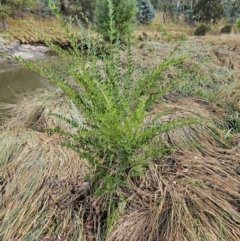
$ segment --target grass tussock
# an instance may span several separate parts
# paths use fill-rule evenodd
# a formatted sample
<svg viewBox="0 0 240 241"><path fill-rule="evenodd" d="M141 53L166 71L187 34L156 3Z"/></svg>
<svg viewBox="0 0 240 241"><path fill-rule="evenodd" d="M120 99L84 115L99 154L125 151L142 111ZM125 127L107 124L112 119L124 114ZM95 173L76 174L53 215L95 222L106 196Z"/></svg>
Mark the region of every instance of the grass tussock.
<svg viewBox="0 0 240 241"><path fill-rule="evenodd" d="M30 13L24 13L23 16L24 19L27 19L27 22L22 20L22 18L10 18L8 21L9 28L5 30L2 34L3 36L6 33L11 41L15 40L19 40L20 42L25 44L30 43L44 43L44 42L40 35L36 33L36 29L40 30L42 32L50 39L56 42L57 42L61 43L66 42L66 38L62 36L64 35L61 26L55 17L43 18Z"/></svg>
<svg viewBox="0 0 240 241"><path fill-rule="evenodd" d="M129 240L134 241L157 241L155 240L182 241L189 240L193 241L238 240L240 236L239 225L240 225L238 185L240 180L235 171L234 166L240 162L235 157L235 160L225 159L225 156L220 159L212 158L187 152L175 153L176 157L176 162L172 163L162 160L155 164L151 164L145 176L138 179L128 179L129 187L125 192L128 197L127 204L127 208L121 217L114 226L106 241L125 241Z"/></svg>
<svg viewBox="0 0 240 241"><path fill-rule="evenodd" d="M184 150L194 150L199 152L203 154L213 155L219 148L226 147L227 145L223 137L219 128L224 125L224 112L219 108L211 104L207 101L203 99L197 98L179 98L173 102L163 103L162 102L158 103L148 115L148 118L151 119L160 113L165 112L164 116L161 117L158 121L162 122L166 122L173 119L190 117L199 118L202 120L200 123L192 125L185 126L171 130L160 137L163 138L169 143L169 146L173 146L179 149Z"/></svg>
<svg viewBox="0 0 240 241"><path fill-rule="evenodd" d="M89 183L84 182L84 178L88 170L88 165L86 161L79 159L78 155L74 152L61 146L59 142L60 137L56 135L50 136L47 134L25 129L18 130L14 129L1 132L0 137L0 172L1 186L0 219L0 234L1 240L10 240L10 238L16 238L13 240L37 240L42 237L49 236L54 238L60 235L64 236L66 240L83 240L83 232L81 216L79 215L80 209L77 209L77 204L80 196L86 194L89 190Z"/></svg>
<svg viewBox="0 0 240 241"><path fill-rule="evenodd" d="M228 133L237 144L231 149L226 141L225 124L228 117L227 105L231 104L238 111L238 95L236 90L236 80L240 73L236 71L237 61L231 66L229 60L226 69L222 60L231 59L232 50L226 48L220 51L213 46L195 38L183 38L177 48L172 37L161 42L152 41L147 36L132 53L122 62L123 52L118 44L110 46L109 56L102 56L101 67L95 55L97 48L89 49L86 56L70 56L74 52L78 53L79 49L74 37L70 33L74 51L69 53L49 44L70 61L68 66L72 75L80 85L74 87L67 79L65 75L59 80L59 73L55 72L48 73L29 62L25 64L43 73L64 90L66 95L61 90L51 89L20 97L16 104L6 104L0 108L6 108L11 118L0 127L0 239L4 241L41 241L45 240L58 241L198 241L235 241L240 239L240 185L240 168L239 135ZM210 105L211 95L222 84L226 82L226 77L235 87L221 92ZM182 58L165 62L154 69L153 66L166 56L184 56L187 52L189 59ZM172 82L178 79L185 80L185 83L178 81L176 89L162 90L165 81ZM79 157L77 153L62 145L62 143L73 148L86 157L88 161ZM152 69L140 78L141 72ZM200 88L207 94L197 94Z"/></svg>
<svg viewBox="0 0 240 241"><path fill-rule="evenodd" d="M63 128L68 128L67 124L59 123L60 119L48 113L57 113L59 107L75 119L81 120L81 114L62 96L54 90L47 92L40 91L31 97L31 103L26 96L16 104L11 106L14 116L1 132L0 138L1 192L0 215L0 234L2 240L41 240L47 237L51 240L106 240L110 241L139 240L195 241L204 240L214 241L219 240L223 237L227 240L237 240L240 236L238 227L240 223L239 206L239 176L236 171L239 164L240 153L228 151L221 152L210 129L217 120L221 123L221 110L200 99L180 99L176 102L172 101L157 104L148 114L148 118L154 117L165 109L167 114L159 121L166 121L171 118L190 117L199 117L205 119L210 125L195 125L183 127L166 133L165 137L171 146L183 147L181 151L173 152L170 158L162 158L152 161L142 177L126 177L128 187L118 190L119 196L124 197L122 208L120 203L115 217L108 228L106 239L102 236L110 218L106 218L106 204L112 197L107 195L99 197L88 196L91 192L91 180L86 182L85 177L89 170L89 166L87 162L79 158L75 152L61 146L62 137L40 132L42 125L45 129L57 125ZM191 143L197 143L195 152L189 151ZM26 129L34 126L35 130ZM189 104L195 108L188 109Z"/></svg>
<svg viewBox="0 0 240 241"><path fill-rule="evenodd" d="M0 109L4 109L7 115L14 117L9 119L3 123L3 128L24 128L49 129L53 129L57 127L67 132L74 132L74 129L65 121L57 117L62 115L70 120L74 120L76 122L81 126L83 125L84 119L81 113L76 107L71 100L67 99L60 90L49 86L47 89L35 91L34 93L29 93L26 95L21 95L16 97L16 104L11 104L5 103L0 105Z"/></svg>
<svg viewBox="0 0 240 241"><path fill-rule="evenodd" d="M219 91L212 97L212 101L218 105L226 110L226 112L231 113L232 111L236 111L239 112L240 110L240 91L239 93L240 87L240 82L238 81L235 82L230 85L226 86L225 86L219 89Z"/></svg>
<svg viewBox="0 0 240 241"><path fill-rule="evenodd" d="M205 39L205 41L214 45L224 45L229 47L230 50L231 48L234 52L239 53L240 51L239 37L239 33L234 33L236 34L231 33L233 34L227 34L219 35L219 37L213 36L207 36Z"/></svg>

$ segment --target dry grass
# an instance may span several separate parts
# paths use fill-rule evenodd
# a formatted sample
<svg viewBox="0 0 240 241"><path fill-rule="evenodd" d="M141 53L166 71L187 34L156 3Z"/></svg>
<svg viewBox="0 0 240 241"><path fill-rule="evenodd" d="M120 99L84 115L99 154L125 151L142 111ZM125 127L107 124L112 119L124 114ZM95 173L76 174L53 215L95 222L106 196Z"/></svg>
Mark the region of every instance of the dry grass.
<svg viewBox="0 0 240 241"><path fill-rule="evenodd" d="M191 27L182 21L182 20L174 22L169 19L168 18L165 24L164 24L162 15L164 14L160 11L156 10L155 12L156 16L155 17L150 25L142 25L138 26L136 31L138 32L155 33L159 33L161 28L162 27L167 28L165 29L173 35L178 35L182 34L189 35L191 32L192 27Z"/></svg>
<svg viewBox="0 0 240 241"><path fill-rule="evenodd" d="M1 32L1 36L7 37L11 41L17 40L24 44L44 44L45 42L43 38L40 33L44 34L50 40L55 43L63 45L69 43L64 34L65 33L61 25L58 20L54 17L43 18L34 14L25 12L21 18L8 18L8 28ZM77 31L78 30L75 26L73 29Z"/></svg>
<svg viewBox="0 0 240 241"><path fill-rule="evenodd" d="M165 240L170 241L208 241L227 240L232 241L239 240L240 236L240 232L239 228L240 222L239 205L239 176L236 174L234 166L239 164L239 154L233 158L225 155L220 158L211 158L208 156L203 156L193 153L183 152L185 153L174 153L176 159L176 163L172 165L165 160L160 160L158 164L151 164L145 176L138 179L128 179L129 187L125 192L128 197L127 208L122 216L117 222L106 240L111 241L125 241L129 240L134 241L161 241Z"/></svg>
<svg viewBox="0 0 240 241"><path fill-rule="evenodd" d="M176 56L188 54L189 58L181 66L190 69L194 64L194 78L185 81L200 81L195 76L201 78L205 75L209 77L212 85L207 87L215 96L208 95L210 102L202 98L191 97L183 98L174 92L166 96L147 113L147 121L162 112L166 113L159 119L160 123L174 118L197 117L203 119L202 123L175 129L159 137L165 139L172 151L169 158L160 158L151 162L143 177L126 177L129 186L116 192L126 197L126 205L119 213L119 217L104 239L104 229L106 229L107 217L106 203L111 200L113 196L91 197L91 179L87 182L84 177L90 170L89 164L75 153L61 145L62 137L42 132L42 130L58 126L65 131L75 131L65 122L50 113L58 113L83 125L84 119L80 111L59 91L52 88L19 97L17 104L5 105L0 107L7 109L12 118L3 124L0 131L0 239L4 241L47 241L93 241L218 241L233 241L240 240L240 168L239 135L232 136L232 148L228 147L224 135L219 128L223 127L229 105L239 112L239 85L237 81L239 77L239 55L227 43L234 42L235 37L222 35L219 39L208 36L204 38L189 37L179 47ZM164 57L170 53L177 43L169 42L153 41L143 41L133 51L137 63L141 69L152 67ZM167 22L167 31L174 34L183 33L187 35L189 29ZM150 27L149 34L155 34L161 20L157 19ZM166 78L177 76L177 70L173 68L166 71ZM136 31L149 33L147 27L141 27ZM217 87L224 84L224 89L216 92ZM42 23L44 28L49 23ZM215 43L221 44L215 47Z"/></svg>
<svg viewBox="0 0 240 241"><path fill-rule="evenodd" d="M55 19L57 18L51 17L46 19L42 18L30 13L24 13L23 18L11 18L7 21L9 26L8 29L4 31L9 35L10 40L20 40L22 43L35 42L37 43L42 41L38 34L34 31L36 28L46 34L50 39L61 38L62 35L63 37L63 31L61 27L59 22ZM25 18L25 22L21 19ZM0 33L4 35L4 32Z"/></svg>
<svg viewBox="0 0 240 241"><path fill-rule="evenodd" d="M0 134L0 178L1 182L0 215L0 234L1 240L10 240L11 237L17 240L36 240L48 236L53 240L59 236L59 240L84 240L84 234L83 225L81 217L82 210L79 204L81 198L86 196L90 189L90 184L84 181L86 174L89 170L89 164L84 160L80 159L76 153L62 146L61 143L63 140L59 135L49 135L46 133L35 131L28 128L51 128L59 126L65 130L70 131L69 125L53 116L49 116L49 112L62 113L69 117L75 116L75 120L81 121L81 116L72 103L68 101L57 92L48 90L49 92L37 92L30 99L22 96L22 100L17 104L6 107L10 108L15 117L9 122L4 125Z"/></svg>
<svg viewBox="0 0 240 241"><path fill-rule="evenodd" d="M206 101L199 99L185 98L187 99L177 99L176 103L159 103L150 114L151 117L165 109L170 113L163 117L161 121L167 120L173 118L192 116L197 116L205 120L203 125L188 126L180 129L173 130L166 134L165 137L171 145L175 145L183 151L173 152L171 158L157 160L150 165L145 177L134 179L128 177L129 188L125 190L124 195L128 196L127 203L127 208L115 225L106 240L109 241L125 241L129 240L134 241L161 241L165 240L170 241L208 241L227 240L232 241L239 240L240 236L239 226L240 224L240 195L239 193L240 181L239 173L240 163L239 159L240 155L239 149L233 150L222 149L219 145L221 141L217 135L212 132L214 124L222 125L224 114L223 110L213 105ZM197 148L193 146L188 147L189 142L198 143Z"/></svg>
<svg viewBox="0 0 240 241"><path fill-rule="evenodd" d="M148 119L165 109L167 114L159 121L165 121L177 117L196 116L205 119L205 124L187 127L169 132L165 137L171 146L183 147L181 151L173 151L170 158L155 160L150 165L145 176L134 178L126 177L129 185L126 189L117 191L126 197L126 207L122 210L118 219L105 240L168 241L212 241L223 240L234 241L240 238L239 226L240 222L239 185L240 181L237 172L240 154L238 149L231 151L221 148L216 142L218 136L211 131L217 122L221 124L222 110L201 99L182 98L176 101L160 102L148 114ZM112 196L107 196L96 198L88 195L91 191L91 182L86 182L84 178L89 169L88 163L78 157L76 153L61 146L62 137L36 131L42 127L49 128L57 125L66 130L70 131L68 124L62 122L54 116L49 116L48 113L62 111L62 114L82 121L82 116L66 98L53 89L46 92L39 92L31 96L31 102L25 97L15 105L10 106L13 113L18 113L3 128L0 134L1 199L0 206L0 236L3 241L40 240L62 241L75 240L104 240L102 234L106 224L106 216L105 203L110 200ZM193 153L193 147L189 147L188 143L200 143ZM31 130L33 126L36 130Z"/></svg>
<svg viewBox="0 0 240 241"><path fill-rule="evenodd" d="M154 108L148 115L150 119L159 114L165 112L164 116L159 119L160 122L165 122L174 119L178 119L192 117L200 118L202 121L202 123L197 124L174 129L164 134L161 138L164 138L168 142L170 147L174 147L173 146L179 150L194 150L196 153L199 152L204 155L214 155L218 149L223 147L227 147L226 143L220 129L219 128L223 126L225 113L224 115L223 110L215 106L207 101L203 99L198 98L179 98L173 102L165 103L159 102Z"/></svg>
<svg viewBox="0 0 240 241"><path fill-rule="evenodd" d="M59 89L50 86L43 90L38 90L33 93L29 93L16 97L16 104L10 104L6 103L0 105L0 109L4 109L8 116L14 116L14 118L8 119L6 123L3 123L4 128L26 128L49 129L53 129L57 127L67 132L71 132L74 131L72 127L67 122L62 119L53 115L59 115L74 121L78 123L79 127L83 125L84 119L82 115L73 103L73 102L66 98Z"/></svg>
<svg viewBox="0 0 240 241"><path fill-rule="evenodd" d="M76 209L81 195L86 195L90 184L83 181L88 169L88 165L86 161L79 159L78 155L72 151L62 147L59 143L61 138L58 136L48 136L47 134L20 128L19 130L11 130L2 132L0 136L0 150L1 154L0 159L1 196L0 209L0 234L1 240L8 240L11 238L18 240L36 240L44 236L55 237L59 235L64 235L65 240L83 240L84 234L83 226L80 213L81 209Z"/></svg>
<svg viewBox="0 0 240 241"><path fill-rule="evenodd" d="M238 33L232 33L230 34L222 34L218 36L219 37L209 35L205 37L206 42L211 43L209 44L220 46L218 45L226 46L230 49L239 54L240 52L240 34Z"/></svg>
<svg viewBox="0 0 240 241"><path fill-rule="evenodd" d="M217 104L217 105L226 110L226 112L231 114L231 112L235 111L239 112L240 110L240 81L235 81L235 82L231 84L226 86L226 85L219 89L219 91L214 94L216 95L213 95L211 100Z"/></svg>

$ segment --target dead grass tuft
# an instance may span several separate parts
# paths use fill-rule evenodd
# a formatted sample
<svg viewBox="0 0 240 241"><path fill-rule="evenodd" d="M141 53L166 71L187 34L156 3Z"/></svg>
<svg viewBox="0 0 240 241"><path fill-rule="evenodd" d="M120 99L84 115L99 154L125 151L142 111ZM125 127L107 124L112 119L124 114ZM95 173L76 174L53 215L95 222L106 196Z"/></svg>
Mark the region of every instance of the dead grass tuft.
<svg viewBox="0 0 240 241"><path fill-rule="evenodd" d="M218 46L228 46L228 48L236 53L240 54L240 35L237 33L234 33L230 34L222 34L217 37L216 36L212 36L210 35L206 36L205 41L213 45Z"/></svg>
<svg viewBox="0 0 240 241"><path fill-rule="evenodd" d="M238 149L231 151L221 148L224 144L219 136L213 132L217 122L220 126L224 114L222 110L201 99L191 98L182 98L174 99L167 96L165 102L159 102L148 114L146 121L164 111L164 116L160 117L160 122L174 118L191 117L199 117L203 119L204 123L173 130L163 136L168 142L170 146L177 146L180 151L172 153L170 158L154 160L150 165L144 176L133 178L127 177L128 187L118 192L125 196L127 201L125 208L121 212L119 218L112 227L108 227L110 231L105 240L110 241L136 241L153 241L157 240L174 241L210 241L225 240L234 241L239 239L240 210L239 197L240 184L238 169L240 165L240 153ZM83 119L81 113L75 109L73 104L59 92L49 90L45 92L39 91L31 96L31 101L25 96L16 104L8 106L12 108L10 112L14 117L4 126L0 134L0 236L3 241L13 239L18 241L25 240L56 240L60 241L75 240L104 240L103 236L107 225L107 215L106 204L114 197L110 196L91 197L91 180L85 182L85 176L89 171L89 164L84 160L80 159L76 153L61 146L62 137L36 131L42 127L47 128L59 126L65 130L71 131L70 126L55 116L49 116L50 112L59 113L60 109L62 114L75 119L81 123ZM28 129L33 127L37 130Z"/></svg>
<svg viewBox="0 0 240 241"><path fill-rule="evenodd" d="M156 105L153 109L148 115L149 120L153 118L160 113L165 113L161 118L160 116L159 122L165 122L174 119L188 118L189 117L200 118L203 122L197 124L185 126L171 130L160 137L163 138L169 143L169 146L173 146L178 149L187 150L194 150L204 154L212 155L217 149L222 147L226 147L225 139L221 136L221 132L218 128L223 125L224 113L221 109L211 104L207 101L202 99L192 98L180 98L170 102L166 103L162 102Z"/></svg>
<svg viewBox="0 0 240 241"><path fill-rule="evenodd" d="M47 129L53 129L57 127L67 132L74 131L70 124L55 115L63 116L78 123L79 126L82 126L84 119L82 115L73 103L73 102L64 96L60 89L52 87L47 88L49 89L42 90L38 90L32 93L28 93L25 95L21 95L16 97L17 99L15 104L2 103L0 106L1 109L5 109L5 113L7 111L8 116L12 116L14 118L9 119L4 123L2 128L22 128Z"/></svg>
<svg viewBox="0 0 240 241"><path fill-rule="evenodd" d="M212 101L218 105L219 106L225 109L228 113L234 111L240 112L240 83L238 80L230 85L226 86L224 86L212 97Z"/></svg>
<svg viewBox="0 0 240 241"><path fill-rule="evenodd" d="M25 129L6 130L0 133L0 177L1 181L0 216L0 232L1 240L8 240L11 238L18 240L36 240L44 236L55 237L63 234L66 240L83 240L84 234L80 212L82 211L76 208L80 198L86 196L90 188L89 184L84 181L85 176L88 171L88 165L86 161L79 158L76 153L63 147L59 143L61 139L58 135L48 136L47 134Z"/></svg>
<svg viewBox="0 0 240 241"><path fill-rule="evenodd" d="M145 176L137 179L128 179L129 187L125 192L128 197L127 208L122 216L116 223L106 240L109 241L125 241L129 240L134 241L154 241L158 240L173 241L207 241L227 240L232 241L239 240L240 236L240 232L239 227L240 223L239 202L240 195L238 192L240 179L235 170L235 166L239 163L239 159L224 155L220 158L213 158L193 153L185 152L183 153L175 153L176 161L172 164L166 160L162 160L157 164L151 164Z"/></svg>

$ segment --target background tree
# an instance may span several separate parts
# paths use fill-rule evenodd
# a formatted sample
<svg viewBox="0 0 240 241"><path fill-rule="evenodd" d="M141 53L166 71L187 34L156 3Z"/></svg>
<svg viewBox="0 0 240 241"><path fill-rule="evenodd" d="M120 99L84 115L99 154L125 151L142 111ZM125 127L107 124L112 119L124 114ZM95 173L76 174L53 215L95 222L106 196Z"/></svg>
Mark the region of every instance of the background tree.
<svg viewBox="0 0 240 241"><path fill-rule="evenodd" d="M96 2L96 0L75 0L75 5L77 5L77 11L83 13L85 17L86 16L91 22L94 18L94 13Z"/></svg>
<svg viewBox="0 0 240 241"><path fill-rule="evenodd" d="M230 23L234 23L238 17L239 15L240 17L240 0L222 0L221 2L223 7L224 13L226 17L228 22Z"/></svg>
<svg viewBox="0 0 240 241"><path fill-rule="evenodd" d="M158 8L158 4L162 1L160 0L151 0L151 4L152 4L154 8Z"/></svg>
<svg viewBox="0 0 240 241"><path fill-rule="evenodd" d="M9 15L10 15L11 11L11 7L9 5L5 4L2 4L0 1L0 18L3 29L4 31L7 27L7 25L6 20Z"/></svg>
<svg viewBox="0 0 240 241"><path fill-rule="evenodd" d="M2 24L4 30L5 28L6 30L7 26L6 19L11 15L19 15L21 12L21 10L30 6L33 4L33 0L0 0L0 20Z"/></svg>
<svg viewBox="0 0 240 241"><path fill-rule="evenodd" d="M169 17L170 19L175 20L182 14L186 15L186 12L188 15L188 9L192 13L196 0L153 0L154 2L154 6L162 10L163 12L163 20L165 24L167 18Z"/></svg>
<svg viewBox="0 0 240 241"><path fill-rule="evenodd" d="M25 8L32 6L32 5L34 2L34 0L0 0L0 5L2 9L5 8L5 9L7 8L11 11L7 14L19 14L21 9L22 11Z"/></svg>
<svg viewBox="0 0 240 241"><path fill-rule="evenodd" d="M199 0L196 4L194 8L193 15L193 20L197 21L198 22L202 22L206 24L216 24L218 20L219 20L224 16L223 7L221 3L221 0Z"/></svg>
<svg viewBox="0 0 240 241"><path fill-rule="evenodd" d="M111 34L115 35L115 38L119 37L123 42L125 38L129 33L131 30L132 32L132 27L137 11L137 1L135 0L121 0L123 1L115 0L110 1L108 0L97 0L96 4L95 17L96 24L97 28L103 35L106 40L110 40L110 38ZM118 30L117 33L110 33L110 29L109 29L111 18L110 20L110 16L109 12L111 11L115 12L112 15L114 24L116 29Z"/></svg>
<svg viewBox="0 0 240 241"><path fill-rule="evenodd" d="M165 23L168 16L172 18L172 17L174 14L174 0L164 0L159 3L159 7L163 12L163 22Z"/></svg>
<svg viewBox="0 0 240 241"><path fill-rule="evenodd" d="M149 0L138 0L138 7L137 18L138 22L144 24L148 24L152 21L155 16L155 14L153 6Z"/></svg>
<svg viewBox="0 0 240 241"><path fill-rule="evenodd" d="M6 1L3 2L6 2L7 5L11 6L12 10L16 15L17 11L22 10L25 8L32 6L34 2L34 0L10 0Z"/></svg>

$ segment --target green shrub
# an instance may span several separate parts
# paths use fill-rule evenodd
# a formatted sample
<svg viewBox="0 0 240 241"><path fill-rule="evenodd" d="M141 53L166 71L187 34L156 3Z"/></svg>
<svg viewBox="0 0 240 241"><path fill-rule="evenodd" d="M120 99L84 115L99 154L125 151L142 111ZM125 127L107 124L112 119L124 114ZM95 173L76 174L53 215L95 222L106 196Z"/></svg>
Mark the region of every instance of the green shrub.
<svg viewBox="0 0 240 241"><path fill-rule="evenodd" d="M229 25L225 25L220 31L220 33L230 34L232 30L232 25L228 24Z"/></svg>
<svg viewBox="0 0 240 241"><path fill-rule="evenodd" d="M194 31L194 35L199 36L205 36L208 30L209 32L210 28L210 27L204 24L202 24Z"/></svg>
<svg viewBox="0 0 240 241"><path fill-rule="evenodd" d="M53 11L51 9L48 4L48 1L40 0L36 3L36 5L38 9L38 14L43 17L48 17L53 15Z"/></svg>
<svg viewBox="0 0 240 241"><path fill-rule="evenodd" d="M161 0L152 0L150 1L154 8L158 8L160 4Z"/></svg>
<svg viewBox="0 0 240 241"><path fill-rule="evenodd" d="M20 15L22 11L20 10L23 10L29 7L33 4L33 0L9 0L7 1L0 1L0 19L4 19L8 17L10 15Z"/></svg>
<svg viewBox="0 0 240 241"><path fill-rule="evenodd" d="M236 26L240 31L240 19L239 17L236 21Z"/></svg>
<svg viewBox="0 0 240 241"><path fill-rule="evenodd" d="M227 118L225 122L226 124L227 129L233 133L240 133L240 117L238 112L236 112L234 113Z"/></svg>
<svg viewBox="0 0 240 241"><path fill-rule="evenodd" d="M146 122L146 112L162 95L170 90L177 81L161 82L160 73L169 66L181 62L184 58L180 57L176 59L166 59L153 69L147 71L141 76L135 75L138 70L134 65L130 42L127 46L126 59L123 63L119 41L107 45L107 54L102 53L101 60L96 55L101 45L100 36L93 37L91 29L85 30L79 22L81 40L81 45L76 42L77 36L69 31L66 21L62 21L59 15L57 15L65 29L72 48L67 52L48 41L49 46L59 54L66 61L66 65L61 65L61 72L56 71L43 62L40 68L38 63L22 60L26 65L42 74L61 88L83 114L85 124L80 126L77 121L62 116L58 117L70 123L76 131L75 133L66 133L58 128L54 131L66 137L65 145L77 151L82 157L87 158L94 170L93 185L97 193L114 192L120 187L125 187L126 175L143 175L142 171L147 167L149 161L161 156L168 150L159 135L174 128L195 122L195 119L176 119L161 123L157 123L160 115ZM118 30L113 23L113 6L109 0L109 40ZM66 81L70 78L72 82Z"/></svg>
<svg viewBox="0 0 240 241"><path fill-rule="evenodd" d="M120 40L125 41L127 36L132 32L134 19L137 11L137 7L136 0L121 1L117 0L111 0L113 1L105 0L97 0L96 4L95 15L95 20L97 28L98 31L103 34L105 40L110 40L110 35L112 35L113 39L121 38L120 39ZM116 30L114 33L110 33L109 24L110 21L113 21L115 26Z"/></svg>
<svg viewBox="0 0 240 241"><path fill-rule="evenodd" d="M6 4L2 4L4 5L0 5L0 29L3 28L5 30L7 27L6 20L12 12L11 6L10 6Z"/></svg>
<svg viewBox="0 0 240 241"><path fill-rule="evenodd" d="M150 24L153 19L155 16L154 8L149 0L138 0L138 6L137 19L138 23L145 24Z"/></svg>
<svg viewBox="0 0 240 241"><path fill-rule="evenodd" d="M5 5L0 5L0 19L4 19L8 17L11 13L11 7L8 5L3 4Z"/></svg>
<svg viewBox="0 0 240 241"><path fill-rule="evenodd" d="M84 16L88 18L88 19L92 21L94 18L94 14L96 1L94 0L77 0L76 3L79 12L84 13Z"/></svg>

